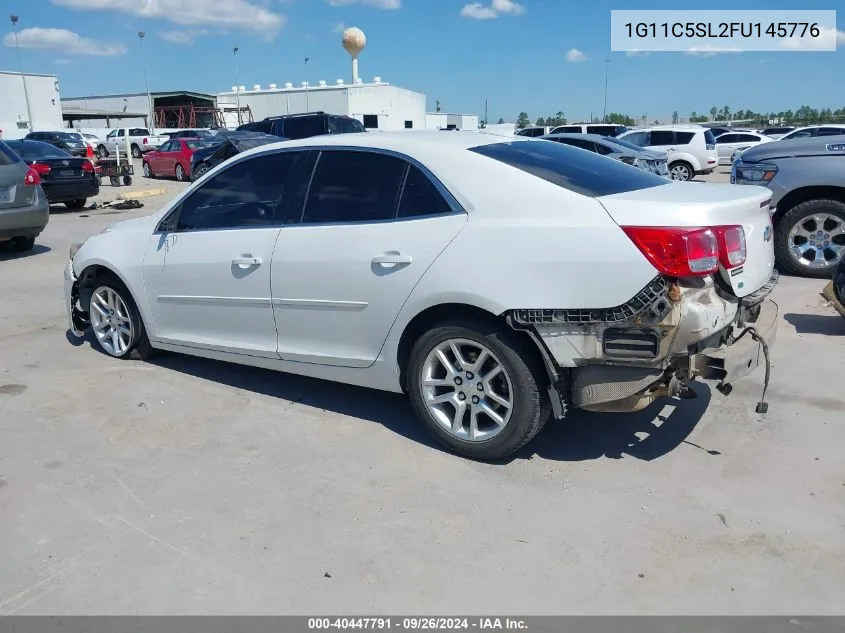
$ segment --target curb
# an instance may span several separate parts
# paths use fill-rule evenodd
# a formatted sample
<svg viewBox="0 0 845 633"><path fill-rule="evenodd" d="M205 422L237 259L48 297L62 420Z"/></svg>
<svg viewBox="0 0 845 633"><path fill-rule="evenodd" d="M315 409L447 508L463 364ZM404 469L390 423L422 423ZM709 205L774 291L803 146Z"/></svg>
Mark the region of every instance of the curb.
<svg viewBox="0 0 845 633"><path fill-rule="evenodd" d="M120 200L137 199L146 198L166 194L165 190L162 188L156 188L158 189L145 190L134 192L120 193L116 198Z"/></svg>

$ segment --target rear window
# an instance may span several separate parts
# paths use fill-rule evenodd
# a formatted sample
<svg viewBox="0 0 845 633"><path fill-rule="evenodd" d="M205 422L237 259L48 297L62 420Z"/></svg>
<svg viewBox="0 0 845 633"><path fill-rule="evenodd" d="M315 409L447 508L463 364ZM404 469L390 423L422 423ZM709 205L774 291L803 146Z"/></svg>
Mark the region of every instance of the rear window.
<svg viewBox="0 0 845 633"><path fill-rule="evenodd" d="M366 131L362 123L355 119L344 117L332 117L330 121L333 133L360 133Z"/></svg>
<svg viewBox="0 0 845 633"><path fill-rule="evenodd" d="M8 165L16 163L21 160L17 153L11 148L2 141L0 141L0 166Z"/></svg>
<svg viewBox="0 0 845 633"><path fill-rule="evenodd" d="M708 145L715 145L716 141L716 137L713 133L713 132L708 129L704 131L705 143Z"/></svg>
<svg viewBox="0 0 845 633"><path fill-rule="evenodd" d="M37 141L11 141L7 144L22 158L26 161L30 161L45 158L66 158L71 156L69 153L50 144Z"/></svg>
<svg viewBox="0 0 845 633"><path fill-rule="evenodd" d="M501 162L554 184L582 195L593 197L610 195L668 184L668 180L615 160L592 153L580 151L560 143L543 143L519 141L478 146L469 150Z"/></svg>

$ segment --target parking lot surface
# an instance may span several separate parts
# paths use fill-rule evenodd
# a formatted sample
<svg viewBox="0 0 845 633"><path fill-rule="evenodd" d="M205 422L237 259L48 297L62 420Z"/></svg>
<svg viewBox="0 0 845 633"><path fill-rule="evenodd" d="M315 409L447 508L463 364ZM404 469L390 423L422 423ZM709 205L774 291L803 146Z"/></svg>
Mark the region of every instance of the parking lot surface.
<svg viewBox="0 0 845 633"><path fill-rule="evenodd" d="M0 614L185 614L338 613L697 614L841 614L845 609L845 420L842 415L845 378L845 323L818 295L825 282L783 276L774 293L782 318L774 355L767 416L753 413L762 387L762 370L737 384L729 398L698 385L696 400L662 401L634 415L572 413L564 422L553 422L515 458L499 464L476 463L443 452L424 434L403 397L273 372L168 354L150 363L112 359L68 335L61 281L69 246L117 221L156 212L169 196L146 198L144 209L67 211L58 206L31 255L0 251L0 581ZM132 190L163 186L172 194L186 185L137 178ZM102 200L124 190L103 186ZM704 180L728 181L724 170Z"/></svg>

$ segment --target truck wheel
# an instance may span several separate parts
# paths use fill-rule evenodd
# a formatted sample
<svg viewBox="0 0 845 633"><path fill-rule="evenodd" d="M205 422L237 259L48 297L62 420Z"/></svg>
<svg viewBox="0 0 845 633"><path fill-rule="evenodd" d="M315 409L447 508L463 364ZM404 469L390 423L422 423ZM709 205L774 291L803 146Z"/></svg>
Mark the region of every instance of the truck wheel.
<svg viewBox="0 0 845 633"><path fill-rule="evenodd" d="M110 179L110 184L115 187L120 186L120 178L116 176L111 176Z"/></svg>
<svg viewBox="0 0 845 633"><path fill-rule="evenodd" d="M778 265L787 272L796 275L817 278L830 278L845 255L845 203L837 200L818 199L806 201L790 209L777 221L775 229L775 252Z"/></svg>
<svg viewBox="0 0 845 633"><path fill-rule="evenodd" d="M107 149L104 145L100 144L97 148L97 154L99 158L103 158L108 157L109 153Z"/></svg>
<svg viewBox="0 0 845 633"><path fill-rule="evenodd" d="M139 358L145 360L155 355L155 350L151 346L139 311L130 293L121 281L112 275L103 275L94 281L94 287L89 306L90 322L98 347L108 355L118 358L128 359L135 350Z"/></svg>
<svg viewBox="0 0 845 633"><path fill-rule="evenodd" d="M138 145L133 144L131 147L131 153L134 158L140 158L142 157L142 153Z"/></svg>
<svg viewBox="0 0 845 633"><path fill-rule="evenodd" d="M535 437L551 415L550 403L545 391L547 378L534 350L513 335L483 321L457 320L439 324L422 335L413 345L406 369L408 391L417 416L430 433L453 452L473 459L492 460L509 456Z"/></svg>

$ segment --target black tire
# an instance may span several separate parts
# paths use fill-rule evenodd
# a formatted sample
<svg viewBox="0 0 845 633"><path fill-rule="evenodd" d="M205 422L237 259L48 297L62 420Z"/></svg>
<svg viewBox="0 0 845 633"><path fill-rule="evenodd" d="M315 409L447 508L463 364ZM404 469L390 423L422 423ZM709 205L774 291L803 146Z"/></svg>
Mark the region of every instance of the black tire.
<svg viewBox="0 0 845 633"><path fill-rule="evenodd" d="M122 181L124 185L129 186L132 184L133 180L131 176L127 175L123 177Z"/></svg>
<svg viewBox="0 0 845 633"><path fill-rule="evenodd" d="M78 199L70 201L64 203L67 208L73 210L79 210L84 208L87 201L87 199Z"/></svg>
<svg viewBox="0 0 845 633"><path fill-rule="evenodd" d="M668 166L671 179L679 181L689 181L693 179L695 173L691 165L684 161L674 161ZM678 175L683 177L676 177L673 173L673 169L677 169L679 173Z"/></svg>
<svg viewBox="0 0 845 633"><path fill-rule="evenodd" d="M103 158L108 157L109 153L107 149L104 145L99 145L97 148L97 153L98 157Z"/></svg>
<svg viewBox="0 0 845 633"><path fill-rule="evenodd" d="M799 276L824 279L831 278L835 271L839 262L834 260L828 267L812 268L801 264L792 257L789 246L789 234L793 227L815 214L824 213L838 217L845 226L845 203L837 200L818 199L806 201L795 206L788 211L776 221L774 246L777 263L780 269L788 273ZM845 247L845 241L840 244Z"/></svg>
<svg viewBox="0 0 845 633"><path fill-rule="evenodd" d="M187 178L185 171L181 164L177 163L175 169L175 177L177 181L182 182L186 180Z"/></svg>
<svg viewBox="0 0 845 633"><path fill-rule="evenodd" d="M15 252L27 252L33 249L35 244L35 237L23 237L19 236L14 238L11 240L12 250Z"/></svg>
<svg viewBox="0 0 845 633"><path fill-rule="evenodd" d="M548 378L536 351L514 334L484 321L457 320L440 323L425 333L413 344L406 368L407 386L412 405L423 426L442 444L453 452L472 459L495 460L509 456L533 439L551 416L551 405L547 393ZM509 375L513 390L513 410L509 420L503 429L489 440L479 441L464 440L445 430L427 409L420 381L426 357L433 348L449 339L467 339L484 345L496 356Z"/></svg>
<svg viewBox="0 0 845 633"><path fill-rule="evenodd" d="M192 180L196 180L200 179L203 175L209 171L209 165L202 163L196 170L192 177Z"/></svg>
<svg viewBox="0 0 845 633"><path fill-rule="evenodd" d="M132 339L124 354L117 356L110 353L102 346L96 336L92 336L96 345L103 353L115 358L126 359L134 358L142 360L150 359L157 354L157 350L151 346L142 318L133 297L124 284L115 276L111 274L105 274L94 279L91 284L92 291L91 296L93 297L98 288L105 286L109 287L119 295L127 307L132 326ZM91 313L92 308L89 301L88 312Z"/></svg>
<svg viewBox="0 0 845 633"><path fill-rule="evenodd" d="M147 178L151 179L155 178L155 174L152 172L148 162L144 161L142 164L142 168L144 177Z"/></svg>
<svg viewBox="0 0 845 633"><path fill-rule="evenodd" d="M138 145L134 144L131 147L131 153L134 159L135 158L140 158L142 157L142 153Z"/></svg>
<svg viewBox="0 0 845 633"><path fill-rule="evenodd" d="M120 178L116 176L111 176L110 179L110 184L115 187L120 186Z"/></svg>

